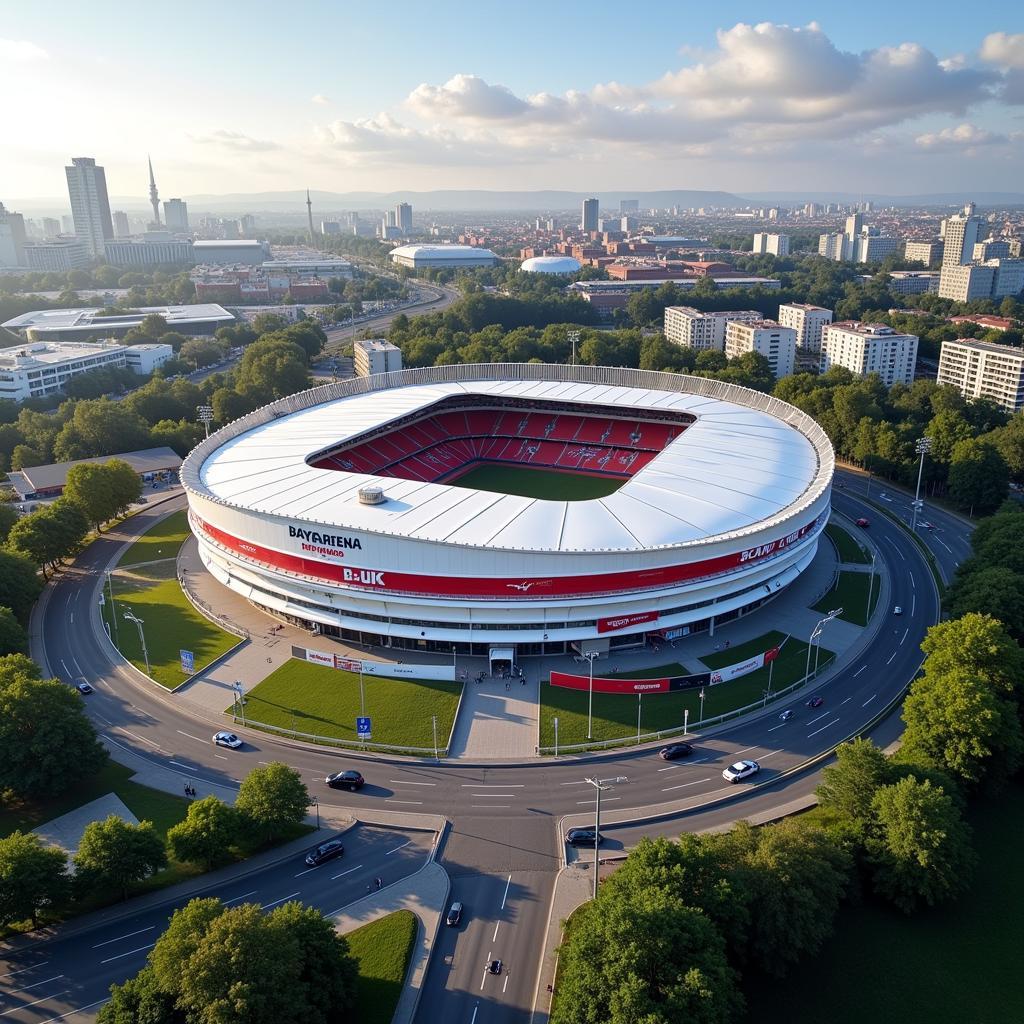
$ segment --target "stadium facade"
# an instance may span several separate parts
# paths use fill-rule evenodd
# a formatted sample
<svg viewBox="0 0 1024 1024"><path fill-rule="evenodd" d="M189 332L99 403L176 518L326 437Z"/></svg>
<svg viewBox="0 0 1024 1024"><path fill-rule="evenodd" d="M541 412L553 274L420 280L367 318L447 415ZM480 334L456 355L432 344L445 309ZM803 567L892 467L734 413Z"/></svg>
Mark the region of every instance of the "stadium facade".
<svg viewBox="0 0 1024 1024"><path fill-rule="evenodd" d="M807 414L768 395L704 378L629 369L533 364L492 364L408 370L333 384L280 400L226 426L194 449L180 471L202 560L217 580L274 614L358 644L486 655L500 645L518 656L626 647L656 635L669 639L728 621L777 595L809 565L828 517L835 455L825 433ZM549 500L460 486L460 477L480 465L606 478L613 493L588 500Z"/></svg>

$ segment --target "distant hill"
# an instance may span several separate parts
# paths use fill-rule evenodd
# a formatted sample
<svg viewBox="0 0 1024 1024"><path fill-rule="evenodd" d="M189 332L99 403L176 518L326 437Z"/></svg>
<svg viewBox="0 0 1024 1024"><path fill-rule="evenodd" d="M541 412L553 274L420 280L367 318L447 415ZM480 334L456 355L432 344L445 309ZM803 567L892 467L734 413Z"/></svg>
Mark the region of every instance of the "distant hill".
<svg viewBox="0 0 1024 1024"><path fill-rule="evenodd" d="M744 193L743 202L758 203L804 203L809 202L826 203L831 202L848 203L871 201L878 205L906 207L923 206L931 207L942 206L961 206L973 200L979 207L986 206L1003 207L1024 205L1024 193L1012 192L974 192L966 191L909 195L893 195L870 193L808 191L804 192L791 192L773 191Z"/></svg>

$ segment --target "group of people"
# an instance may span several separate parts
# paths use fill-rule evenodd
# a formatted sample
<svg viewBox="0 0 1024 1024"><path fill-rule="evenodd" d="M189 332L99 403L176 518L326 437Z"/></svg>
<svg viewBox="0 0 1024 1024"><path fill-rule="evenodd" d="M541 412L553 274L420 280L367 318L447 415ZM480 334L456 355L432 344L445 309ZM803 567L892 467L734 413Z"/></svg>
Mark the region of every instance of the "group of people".
<svg viewBox="0 0 1024 1024"><path fill-rule="evenodd" d="M184 791L186 796L190 798L195 798L197 794L195 787L189 782L184 783Z"/></svg>

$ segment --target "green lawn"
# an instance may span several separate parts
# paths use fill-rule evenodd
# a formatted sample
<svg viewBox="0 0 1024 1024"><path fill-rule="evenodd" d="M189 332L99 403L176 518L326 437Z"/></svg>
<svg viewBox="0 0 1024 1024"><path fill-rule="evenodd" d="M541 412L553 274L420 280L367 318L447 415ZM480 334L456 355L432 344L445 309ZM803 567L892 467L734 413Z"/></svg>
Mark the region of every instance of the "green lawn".
<svg viewBox="0 0 1024 1024"><path fill-rule="evenodd" d="M699 727L701 708L698 688L666 694L646 694L641 701L633 694L593 693L593 739L599 741L635 737L639 704L641 734L681 727L687 709L691 731ZM766 667L732 681L705 688L704 715L711 718L758 701L767 688L770 673L773 693L803 677L807 661L807 643L792 638L785 643L773 667ZM586 743L588 691L563 688L541 683L540 741L541 747L552 747L554 743L553 717L559 717L559 746ZM771 633L755 641L756 651L764 651L785 638L783 633ZM742 654L744 644L727 652L731 656L720 664L731 664L749 655ZM819 671L835 656L832 652L822 648L819 659ZM637 674L620 673L620 677L643 677Z"/></svg>
<svg viewBox="0 0 1024 1024"><path fill-rule="evenodd" d="M356 719L361 713L359 675L293 659L282 665L246 694L246 720L334 739L357 742ZM443 749L447 744L463 683L388 678L364 675L366 714L372 718L372 742L401 747L433 748L431 716L437 715L437 744Z"/></svg>
<svg viewBox="0 0 1024 1024"><path fill-rule="evenodd" d="M779 631L773 630L742 644L734 645L700 656L700 660L710 669L717 669L732 665L777 646L785 639L786 635Z"/></svg>
<svg viewBox="0 0 1024 1024"><path fill-rule="evenodd" d="M187 523L187 510L182 509L161 520L154 525L125 551L118 564L125 566L175 557L181 545L191 533Z"/></svg>
<svg viewBox="0 0 1024 1024"><path fill-rule="evenodd" d="M871 560L866 551L855 538L845 529L835 523L830 523L825 527L825 532L835 545L841 562L864 564L869 564Z"/></svg>
<svg viewBox="0 0 1024 1024"><path fill-rule="evenodd" d="M101 611L122 654L144 672L145 664L137 626L123 617L128 609L142 620L152 678L166 688L173 689L189 678L181 670L179 650L184 649L193 651L195 669L198 671L239 643L239 638L221 629L205 618L189 603L178 584L173 563L151 566L127 574L115 571L112 581L117 612L116 632L109 597L109 589L104 587L105 601Z"/></svg>
<svg viewBox="0 0 1024 1024"><path fill-rule="evenodd" d="M837 920L836 933L817 957L801 963L788 978L778 982L750 976L746 986L749 1024L862 1024L869 1021L897 1021L901 1024L1006 1024L1024 1020L1024 994L1017 959L1021 933L1021 909L1024 905L1024 874L1015 868L1024 842L1024 784L1013 783L971 813L979 862L972 890L953 905L909 915L871 903L842 909Z"/></svg>
<svg viewBox="0 0 1024 1024"><path fill-rule="evenodd" d="M449 482L456 486L550 500L587 500L606 496L615 492L624 484L624 479L505 464L482 464Z"/></svg>
<svg viewBox="0 0 1024 1024"><path fill-rule="evenodd" d="M871 587L871 613L875 609L881 587L877 572L872 586L870 573L847 571L839 573L834 585L814 607L815 611L826 612L839 607L844 610L838 617L859 626L866 626L869 616L867 607L869 587Z"/></svg>
<svg viewBox="0 0 1024 1024"><path fill-rule="evenodd" d="M356 1007L353 1018L363 1024L391 1024L402 990L417 935L417 919L411 911L400 910L361 927L345 935L351 951L359 964L359 974Z"/></svg>

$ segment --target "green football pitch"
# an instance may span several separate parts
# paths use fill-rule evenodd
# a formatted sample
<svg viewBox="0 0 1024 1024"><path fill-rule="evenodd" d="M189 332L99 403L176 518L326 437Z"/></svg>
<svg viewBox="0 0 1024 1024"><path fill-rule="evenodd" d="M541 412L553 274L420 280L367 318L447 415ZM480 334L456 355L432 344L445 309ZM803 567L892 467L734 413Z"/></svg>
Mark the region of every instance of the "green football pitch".
<svg viewBox="0 0 1024 1024"><path fill-rule="evenodd" d="M480 464L449 483L456 486L549 500L587 500L606 496L617 490L625 481L620 478L597 476L522 466L513 466L501 464Z"/></svg>

